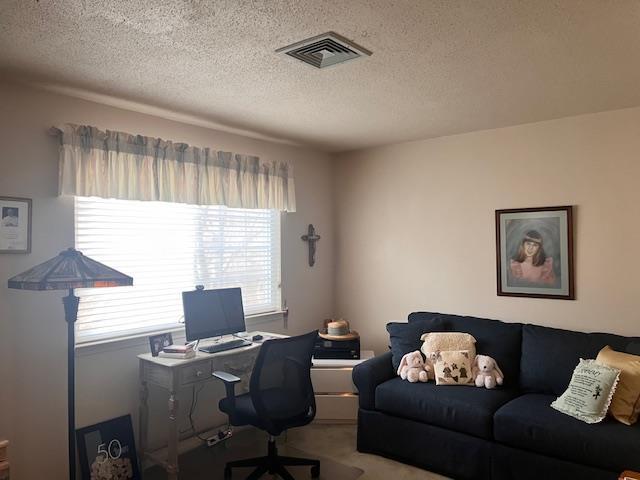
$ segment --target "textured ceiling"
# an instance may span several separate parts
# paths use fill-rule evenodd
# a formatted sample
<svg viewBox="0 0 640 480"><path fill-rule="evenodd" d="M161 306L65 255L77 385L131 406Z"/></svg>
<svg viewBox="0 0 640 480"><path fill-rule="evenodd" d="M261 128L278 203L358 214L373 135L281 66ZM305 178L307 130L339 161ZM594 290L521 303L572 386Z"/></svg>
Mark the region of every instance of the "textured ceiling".
<svg viewBox="0 0 640 480"><path fill-rule="evenodd" d="M640 1L636 0L480 0L346 0L266 0L262 1L232 0L0 0L0 68L5 74L82 89L188 114L211 122L333 151L339 151L523 123L585 113L640 105ZM373 56L318 71L274 50L330 29L373 51Z"/></svg>

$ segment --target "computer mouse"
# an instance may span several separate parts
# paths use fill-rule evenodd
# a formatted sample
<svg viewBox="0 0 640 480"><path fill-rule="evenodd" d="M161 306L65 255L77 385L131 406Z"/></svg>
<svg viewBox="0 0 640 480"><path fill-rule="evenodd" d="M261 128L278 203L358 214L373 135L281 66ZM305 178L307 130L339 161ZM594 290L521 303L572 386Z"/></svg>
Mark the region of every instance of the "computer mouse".
<svg viewBox="0 0 640 480"><path fill-rule="evenodd" d="M259 335L255 335L252 337L252 341L259 341L263 339L263 336L258 334Z"/></svg>

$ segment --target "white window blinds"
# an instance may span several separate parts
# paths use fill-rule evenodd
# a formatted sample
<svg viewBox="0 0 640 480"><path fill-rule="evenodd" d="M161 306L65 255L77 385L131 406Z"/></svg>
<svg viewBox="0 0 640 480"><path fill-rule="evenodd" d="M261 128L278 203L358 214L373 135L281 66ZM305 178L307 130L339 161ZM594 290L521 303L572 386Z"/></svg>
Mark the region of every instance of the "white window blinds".
<svg viewBox="0 0 640 480"><path fill-rule="evenodd" d="M177 326L183 315L181 293L202 283L206 288L241 286L246 316L281 310L280 281L280 212L273 210L228 208L221 206L204 206L170 203L76 197L75 204L76 248L86 255L134 278L134 287L78 289L80 304L77 326L78 344L160 330Z"/></svg>

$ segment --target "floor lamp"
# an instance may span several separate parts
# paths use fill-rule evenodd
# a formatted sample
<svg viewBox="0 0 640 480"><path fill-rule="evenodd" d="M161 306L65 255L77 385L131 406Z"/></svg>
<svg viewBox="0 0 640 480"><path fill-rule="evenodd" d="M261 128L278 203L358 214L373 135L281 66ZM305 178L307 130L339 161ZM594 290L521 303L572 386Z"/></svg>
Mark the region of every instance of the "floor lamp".
<svg viewBox="0 0 640 480"><path fill-rule="evenodd" d="M74 295L74 288L91 288L125 286L133 285L133 278L87 257L73 248L69 248L53 258L9 279L8 287L13 289L32 290L68 290L68 295L62 299L63 301L68 333L68 424L69 476L70 480L76 480L75 429L75 323L77 319L78 307L80 299Z"/></svg>

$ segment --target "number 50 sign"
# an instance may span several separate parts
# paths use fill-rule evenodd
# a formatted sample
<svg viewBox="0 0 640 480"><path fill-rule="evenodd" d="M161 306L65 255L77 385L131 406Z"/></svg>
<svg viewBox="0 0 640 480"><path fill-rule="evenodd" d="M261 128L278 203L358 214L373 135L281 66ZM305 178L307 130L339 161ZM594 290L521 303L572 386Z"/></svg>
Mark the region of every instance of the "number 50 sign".
<svg viewBox="0 0 640 480"><path fill-rule="evenodd" d="M82 480L141 480L140 476L130 415L128 415L77 430L76 432L82 476Z"/></svg>
<svg viewBox="0 0 640 480"><path fill-rule="evenodd" d="M106 447L107 443L103 443L98 446L98 456L102 455L102 460L96 459L99 463L103 463L110 459L115 460L120 458L123 452L125 453L128 452L128 447L123 448L121 443L118 439L114 439L109 442L108 447Z"/></svg>

